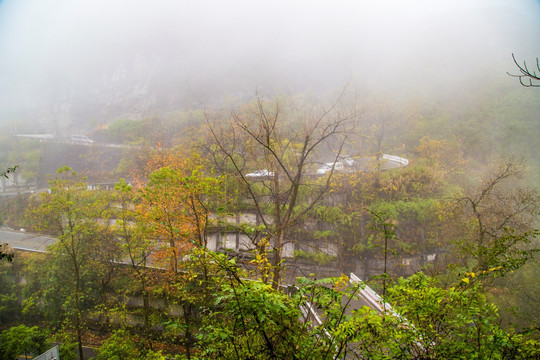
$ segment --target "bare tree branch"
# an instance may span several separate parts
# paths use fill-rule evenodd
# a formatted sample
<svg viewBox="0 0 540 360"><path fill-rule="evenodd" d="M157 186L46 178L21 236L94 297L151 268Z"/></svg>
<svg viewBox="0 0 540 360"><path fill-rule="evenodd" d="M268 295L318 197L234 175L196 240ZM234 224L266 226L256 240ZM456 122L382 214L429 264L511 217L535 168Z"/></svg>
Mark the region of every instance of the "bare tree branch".
<svg viewBox="0 0 540 360"><path fill-rule="evenodd" d="M247 112L241 113L233 112L230 124L231 130L219 131L216 125L207 120L213 140L223 154L229 161L247 192L248 197L253 201L256 211L266 229L273 246L273 257L272 262L274 269L272 281L275 288L279 285L281 264L283 256L283 245L289 241L286 237L290 227L312 209L328 191L334 171L333 169L326 175L323 184L319 184L316 190L309 192L308 198L302 198L302 189L313 185L305 177L316 153L323 143L328 144L332 149L332 155L338 162L350 132L348 125L357 116L354 111L350 114L339 111L338 107L343 96L344 90L334 103L315 117L313 110L303 116L303 124L294 123L295 112L282 111L278 102L270 109L258 94L255 105ZM239 161L250 166L258 166L257 170L266 169L271 176L253 181L247 178ZM238 149L230 145L238 145Z"/></svg>
<svg viewBox="0 0 540 360"><path fill-rule="evenodd" d="M516 59L514 54L512 52L512 57L515 64L520 71L521 75L517 75L511 74L507 72L507 74L513 77L519 78L521 85L525 87L540 87L540 62L539 58L536 58L536 69L530 70L527 65L526 61L523 62L523 65L520 65Z"/></svg>

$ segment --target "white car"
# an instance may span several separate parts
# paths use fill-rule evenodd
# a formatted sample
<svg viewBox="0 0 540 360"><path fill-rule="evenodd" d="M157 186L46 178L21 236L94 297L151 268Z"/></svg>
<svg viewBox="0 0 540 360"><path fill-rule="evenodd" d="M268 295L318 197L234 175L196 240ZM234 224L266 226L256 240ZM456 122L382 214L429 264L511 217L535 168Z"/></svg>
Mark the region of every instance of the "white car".
<svg viewBox="0 0 540 360"><path fill-rule="evenodd" d="M71 136L71 140L72 142L81 143L92 143L95 142L86 136L82 135L73 135Z"/></svg>
<svg viewBox="0 0 540 360"><path fill-rule="evenodd" d="M355 163L354 159L350 158L346 158L336 162L326 163L320 168L317 170L317 174L322 175L326 174L332 170L332 168L336 171L341 171L345 169L345 167L353 167Z"/></svg>
<svg viewBox="0 0 540 360"><path fill-rule="evenodd" d="M339 171L344 169L344 166L343 162L338 161L340 162L330 163L325 163L322 167L317 170L317 174L322 175L326 174L332 170L333 167L334 171Z"/></svg>
<svg viewBox="0 0 540 360"><path fill-rule="evenodd" d="M248 178L260 179L261 178L270 178L274 176L274 172L271 172L265 169L263 170L258 170L254 172L246 174L245 177Z"/></svg>

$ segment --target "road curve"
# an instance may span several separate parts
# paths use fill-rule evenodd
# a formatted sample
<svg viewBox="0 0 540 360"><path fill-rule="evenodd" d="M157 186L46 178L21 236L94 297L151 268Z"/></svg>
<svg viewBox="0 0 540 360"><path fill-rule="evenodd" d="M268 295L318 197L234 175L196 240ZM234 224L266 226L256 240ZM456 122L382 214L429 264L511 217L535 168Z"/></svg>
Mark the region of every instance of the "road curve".
<svg viewBox="0 0 540 360"><path fill-rule="evenodd" d="M32 251L46 251L47 246L53 244L57 239L48 236L29 233L19 231L15 231L7 228L2 227L0 230L0 243L6 243L14 249Z"/></svg>

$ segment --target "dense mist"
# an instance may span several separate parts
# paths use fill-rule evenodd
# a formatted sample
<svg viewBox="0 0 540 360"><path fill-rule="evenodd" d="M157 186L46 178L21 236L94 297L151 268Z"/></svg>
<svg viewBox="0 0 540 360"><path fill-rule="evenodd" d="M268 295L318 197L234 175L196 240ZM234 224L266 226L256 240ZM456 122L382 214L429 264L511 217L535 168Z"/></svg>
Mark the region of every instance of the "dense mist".
<svg viewBox="0 0 540 360"><path fill-rule="evenodd" d="M518 59L532 62L540 53L538 22L540 3L536 1L440 1L324 2L182 1L125 1L5 0L0 2L0 122L40 120L41 131L56 132L50 122L105 123L123 116L137 119L174 109L220 105L225 98L246 98L258 91L269 94L296 93L326 94L346 86L356 91L378 92L394 98L407 94L457 94L461 85L470 81L483 85L494 79L520 85L505 73L516 70L510 54L515 53Z"/></svg>
<svg viewBox="0 0 540 360"><path fill-rule="evenodd" d="M52 344L60 344L61 358L90 358L83 345L98 351L96 359L209 359L213 358L288 359L493 358L540 359L540 260L540 221L540 78L519 76L519 69L540 67L540 0L359 0L313 1L201 0L0 0L0 360L40 355Z"/></svg>

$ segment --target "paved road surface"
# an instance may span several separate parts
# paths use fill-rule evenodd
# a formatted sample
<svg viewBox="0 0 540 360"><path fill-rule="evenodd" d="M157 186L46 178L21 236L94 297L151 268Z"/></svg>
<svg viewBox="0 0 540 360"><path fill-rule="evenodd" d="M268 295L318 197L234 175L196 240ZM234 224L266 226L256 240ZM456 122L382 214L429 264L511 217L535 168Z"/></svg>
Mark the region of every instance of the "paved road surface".
<svg viewBox="0 0 540 360"><path fill-rule="evenodd" d="M14 249L34 251L46 251L47 246L54 243L56 239L46 236L11 230L4 228L0 228L0 243L7 243ZM378 311L381 311L381 305L382 301L379 296L368 287L361 289L359 293L360 297L358 300L350 301L348 312L354 309L358 309L366 305ZM318 311L309 305L308 307L301 307L305 317L312 321L321 322ZM361 280L351 273L351 282L357 282ZM392 315L394 310L389 310Z"/></svg>
<svg viewBox="0 0 540 360"><path fill-rule="evenodd" d="M8 243L12 248L24 250L32 250L45 251L47 246L54 243L56 239L46 236L33 234L24 232L16 231L4 228L0 228L0 243Z"/></svg>

